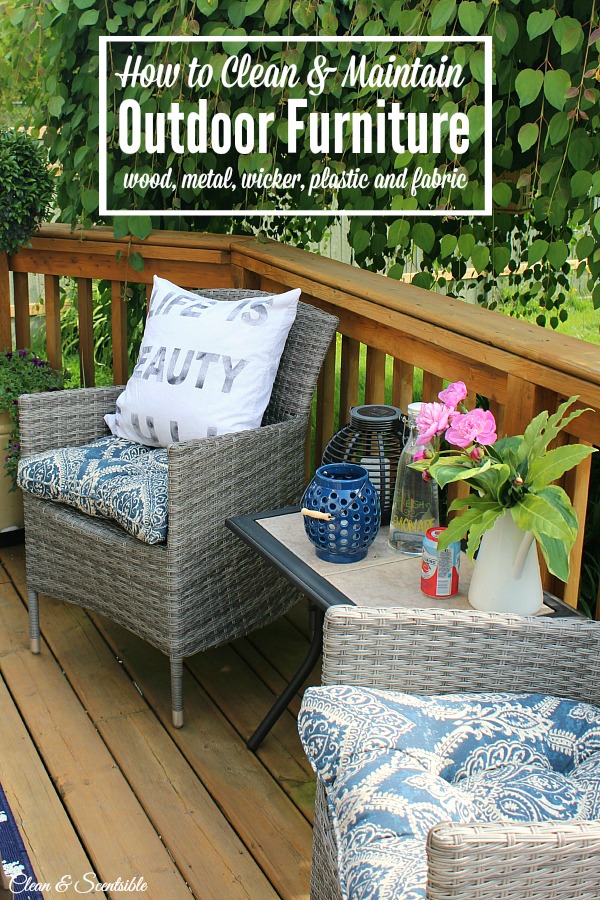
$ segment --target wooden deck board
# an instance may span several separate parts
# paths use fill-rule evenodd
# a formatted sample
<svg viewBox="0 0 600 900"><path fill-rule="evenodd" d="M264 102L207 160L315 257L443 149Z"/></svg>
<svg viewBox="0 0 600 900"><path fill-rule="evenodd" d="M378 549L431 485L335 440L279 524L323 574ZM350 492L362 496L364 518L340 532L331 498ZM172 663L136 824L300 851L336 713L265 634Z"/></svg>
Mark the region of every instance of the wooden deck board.
<svg viewBox="0 0 600 900"><path fill-rule="evenodd" d="M171 728L168 665L164 656L114 624L57 601L40 598L43 652L35 658L28 651L23 547L0 549L0 666L13 698L0 690L0 717L10 705L25 734L30 730L30 753L40 769L48 768L47 786L57 808L46 813L72 819L72 852L80 854L80 864L106 882L117 872L123 878L135 864L149 883L148 897L265 898L307 898L308 894L314 778L302 751L293 712L286 712L255 756L244 744L282 685L278 627L269 642L269 627L259 639L260 649L246 645L255 665L249 665L239 651L240 642L193 657L185 667L185 727L179 730ZM11 780L0 754L0 778ZM116 818L129 824L117 835ZM303 655L307 639L293 650ZM41 790L44 809L49 801ZM295 647L291 637L285 647Z"/></svg>
<svg viewBox="0 0 600 900"><path fill-rule="evenodd" d="M184 898L190 895L186 884L101 738L94 727L46 644L42 640L42 652L35 658L28 650L28 631L26 611L11 584L0 587L0 653L3 677L13 697L18 699L20 712L76 830L95 837L86 849L100 880L111 883L132 881L142 875L154 897ZM124 890L121 896L134 898L138 892Z"/></svg>
<svg viewBox="0 0 600 900"><path fill-rule="evenodd" d="M56 885L67 873L77 882L94 876L94 869L65 810L15 704L9 693L4 680L0 678L1 741L0 746L0 779L12 812L18 825L38 882ZM95 892L93 896L106 896L103 892Z"/></svg>

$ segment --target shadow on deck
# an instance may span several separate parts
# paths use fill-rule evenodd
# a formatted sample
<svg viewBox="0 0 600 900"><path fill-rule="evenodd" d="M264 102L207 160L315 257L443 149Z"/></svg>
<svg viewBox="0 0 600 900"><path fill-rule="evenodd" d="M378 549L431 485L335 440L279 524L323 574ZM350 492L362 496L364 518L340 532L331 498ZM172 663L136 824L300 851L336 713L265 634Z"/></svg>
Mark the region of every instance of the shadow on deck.
<svg viewBox="0 0 600 900"><path fill-rule="evenodd" d="M168 662L163 655L114 624L57 601L41 598L42 651L36 658L29 651L23 546L0 550L0 717L0 778L28 850L37 879L52 886L43 896L75 897L93 889L84 876L101 883L130 882L130 890L106 888L105 895L170 900L193 897L223 900L308 897L314 781L296 731L297 697L254 756L244 744L307 649L307 614L302 605L270 626L246 638L188 659L185 674L185 727L179 731L171 727ZM56 890L56 884L65 877L72 885L65 893ZM148 890L134 890L141 877Z"/></svg>

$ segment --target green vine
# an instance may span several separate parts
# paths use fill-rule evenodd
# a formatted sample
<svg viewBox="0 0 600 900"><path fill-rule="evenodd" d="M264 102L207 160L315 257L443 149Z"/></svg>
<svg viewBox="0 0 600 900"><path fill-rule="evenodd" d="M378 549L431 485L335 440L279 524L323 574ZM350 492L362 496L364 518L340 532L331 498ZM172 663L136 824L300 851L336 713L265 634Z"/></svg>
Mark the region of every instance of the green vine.
<svg viewBox="0 0 600 900"><path fill-rule="evenodd" d="M480 302L491 303L500 274L508 272L508 284L517 287L523 302L537 304L540 324L556 325L567 317L565 304L574 258L576 277L585 276L596 307L600 307L600 172L596 169L600 151L600 32L596 0L284 0L149 0L125 0L97 5L91 0L14 0L11 22L26 38L28 53L39 42L41 82L29 99L36 102L35 126L46 126L44 141L63 172L57 197L62 221L87 224L98 221L98 37L105 34L160 35L408 35L492 35L494 51L493 120L493 216L432 218L351 218L348 235L358 265L400 278L411 260L418 259L417 285L461 296L467 271L474 269ZM469 182L462 199L474 209L482 192L483 132L483 51L478 44L464 44L459 51L467 83L444 98L449 108L467 112L472 134ZM145 238L153 227L223 231L249 230L257 224L215 216L194 219L183 215L179 218L141 217L115 218L115 232ZM212 111L243 107L259 112L276 111L295 91L234 88L224 97L217 78L203 92ZM329 225L325 218L264 218L260 227L268 235L303 247L322 239ZM117 157L109 174L111 201L125 208L160 206L169 199L159 189L125 191L121 181L125 161ZM340 208L400 208L405 200L395 188L366 191L344 188L339 193ZM203 209L203 194L181 188L181 178L198 163L168 152L158 163L173 167L181 201ZM286 170L286 145L280 133L268 156L239 159L244 171L279 164ZM347 153L338 159L316 160L303 151L294 161L294 169L306 175L328 163L339 172L356 164ZM195 98L179 92L137 96L144 111L152 112L179 98L184 111L193 109ZM364 170L392 172L406 163L392 151L360 160ZM223 47L193 49L200 60L210 60L217 71L236 46L225 43ZM456 163L443 153L441 159L429 153L419 162L426 171ZM317 109L335 108L340 96L339 83L318 99ZM410 91L410 109L424 110L430 101L428 89ZM164 44L139 45L152 64L166 59ZM290 44L278 53L287 62L317 50ZM112 65L123 65L129 46L111 45ZM331 49L341 78L349 59L343 48ZM373 43L365 48L375 60L390 52L391 45ZM139 173L151 172L148 157L126 162ZM251 199L268 207L272 200L266 192ZM238 159L224 155L218 163L238 166ZM342 100L359 105L358 91ZM420 53L417 41L406 53ZM211 167L211 153L202 163ZM291 192L291 205L300 199Z"/></svg>

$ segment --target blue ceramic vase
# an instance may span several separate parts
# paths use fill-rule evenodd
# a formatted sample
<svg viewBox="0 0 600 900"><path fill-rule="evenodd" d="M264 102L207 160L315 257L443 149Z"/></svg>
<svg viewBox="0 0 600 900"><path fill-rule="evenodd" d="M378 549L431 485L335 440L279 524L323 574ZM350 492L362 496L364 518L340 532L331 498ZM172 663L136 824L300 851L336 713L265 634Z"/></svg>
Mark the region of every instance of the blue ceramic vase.
<svg viewBox="0 0 600 900"><path fill-rule="evenodd" d="M307 536L314 545L318 558L335 563L351 563L363 560L379 529L381 515L378 493L369 479L368 471L364 467L349 463L331 463L318 468L313 479L306 489L302 502L305 508L330 515L329 521L304 516L304 524Z"/></svg>

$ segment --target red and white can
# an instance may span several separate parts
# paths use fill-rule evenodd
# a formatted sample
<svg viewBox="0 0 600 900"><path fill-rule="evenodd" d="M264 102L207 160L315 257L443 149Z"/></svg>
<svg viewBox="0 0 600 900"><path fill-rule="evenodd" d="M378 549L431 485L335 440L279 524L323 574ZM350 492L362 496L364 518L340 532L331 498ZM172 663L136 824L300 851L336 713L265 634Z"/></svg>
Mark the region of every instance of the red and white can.
<svg viewBox="0 0 600 900"><path fill-rule="evenodd" d="M440 599L454 596L458 592L459 580L460 552L460 542L456 541L443 551L439 551L437 546L439 535L447 529L443 527L435 527L428 530L423 541L422 558L421 591L429 596Z"/></svg>

